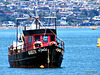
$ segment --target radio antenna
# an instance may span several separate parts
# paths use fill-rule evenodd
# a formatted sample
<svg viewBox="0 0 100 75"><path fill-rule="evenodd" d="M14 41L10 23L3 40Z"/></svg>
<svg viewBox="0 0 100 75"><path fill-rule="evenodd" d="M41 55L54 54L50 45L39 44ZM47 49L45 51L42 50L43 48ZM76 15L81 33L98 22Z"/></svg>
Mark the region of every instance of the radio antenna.
<svg viewBox="0 0 100 75"><path fill-rule="evenodd" d="M37 12L38 8L38 1L36 0L36 19L38 16Z"/></svg>

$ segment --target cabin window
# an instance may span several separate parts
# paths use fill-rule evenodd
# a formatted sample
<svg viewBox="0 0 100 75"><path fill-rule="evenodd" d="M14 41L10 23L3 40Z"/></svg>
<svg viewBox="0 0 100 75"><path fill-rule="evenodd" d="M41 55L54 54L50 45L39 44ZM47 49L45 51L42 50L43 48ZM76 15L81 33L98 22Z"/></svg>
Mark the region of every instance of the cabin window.
<svg viewBox="0 0 100 75"><path fill-rule="evenodd" d="M55 35L51 35L50 38L51 36L50 40L52 41L55 41Z"/></svg>
<svg viewBox="0 0 100 75"><path fill-rule="evenodd" d="M48 36L43 36L43 41L44 43L48 42Z"/></svg>
<svg viewBox="0 0 100 75"><path fill-rule="evenodd" d="M29 43L33 43L33 36L29 36L28 44Z"/></svg>
<svg viewBox="0 0 100 75"><path fill-rule="evenodd" d="M38 41L36 40L40 41L40 36L35 36L35 41Z"/></svg>

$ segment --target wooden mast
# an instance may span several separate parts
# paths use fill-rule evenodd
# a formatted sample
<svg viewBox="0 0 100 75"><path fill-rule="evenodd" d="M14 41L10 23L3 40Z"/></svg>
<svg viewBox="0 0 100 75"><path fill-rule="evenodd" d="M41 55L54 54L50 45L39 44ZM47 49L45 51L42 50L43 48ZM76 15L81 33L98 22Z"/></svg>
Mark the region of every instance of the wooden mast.
<svg viewBox="0 0 100 75"><path fill-rule="evenodd" d="M17 47L18 35L18 19L17 21L17 30L16 37L17 35L16 42L16 54L17 52Z"/></svg>
<svg viewBox="0 0 100 75"><path fill-rule="evenodd" d="M37 28L37 17L36 19L36 30Z"/></svg>

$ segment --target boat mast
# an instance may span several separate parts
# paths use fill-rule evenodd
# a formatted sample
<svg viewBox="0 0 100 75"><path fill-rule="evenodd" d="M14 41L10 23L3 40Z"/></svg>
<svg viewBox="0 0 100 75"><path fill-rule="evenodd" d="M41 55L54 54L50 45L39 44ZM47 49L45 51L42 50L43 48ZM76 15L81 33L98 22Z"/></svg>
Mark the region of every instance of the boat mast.
<svg viewBox="0 0 100 75"><path fill-rule="evenodd" d="M38 16L37 12L38 6L38 1L36 0L36 9L35 14L36 12L36 19L35 17L36 21L36 30L37 28L37 20Z"/></svg>
<svg viewBox="0 0 100 75"><path fill-rule="evenodd" d="M54 8L54 17L56 17L55 6L55 0L53 0Z"/></svg>
<svg viewBox="0 0 100 75"><path fill-rule="evenodd" d="M56 17L55 19L55 30L56 28Z"/></svg>
<svg viewBox="0 0 100 75"><path fill-rule="evenodd" d="M36 0L36 12L35 10L36 14L36 18L38 18L37 9L38 11L38 1Z"/></svg>
<svg viewBox="0 0 100 75"><path fill-rule="evenodd" d="M16 42L16 54L17 52L17 47L18 35L18 19L17 21L17 33L16 37L17 35Z"/></svg>
<svg viewBox="0 0 100 75"><path fill-rule="evenodd" d="M54 17L56 17L55 7L55 0L53 0L54 8ZM56 28L56 18L55 19L55 30Z"/></svg>
<svg viewBox="0 0 100 75"><path fill-rule="evenodd" d="M18 35L18 18L17 20L17 32L16 37L17 35L16 42L16 54L17 52L17 47ZM18 0L18 4L20 7L20 0Z"/></svg>
<svg viewBox="0 0 100 75"><path fill-rule="evenodd" d="M18 18L17 20L17 33L16 44L16 49L17 51L17 47L18 35ZM18 0L18 4L20 7L20 0Z"/></svg>

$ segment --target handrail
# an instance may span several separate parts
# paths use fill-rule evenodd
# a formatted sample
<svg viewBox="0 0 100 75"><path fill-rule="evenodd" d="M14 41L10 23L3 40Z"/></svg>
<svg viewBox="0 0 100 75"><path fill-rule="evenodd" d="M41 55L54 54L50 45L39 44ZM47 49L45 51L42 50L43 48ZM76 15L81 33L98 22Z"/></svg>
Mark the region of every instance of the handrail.
<svg viewBox="0 0 100 75"><path fill-rule="evenodd" d="M58 45L59 44L61 45L59 45L63 50L64 48L64 41L63 41L57 37L56 37ZM59 42L60 40L60 44Z"/></svg>
<svg viewBox="0 0 100 75"><path fill-rule="evenodd" d="M31 44L33 45L28 45L32 43L26 43L21 45L20 45L16 47L11 47L13 48L9 47L9 51L11 55L14 54L24 52L27 50L28 52L28 48L31 47L30 50L31 48L34 49L33 46L35 45ZM64 42L60 39L58 38L56 39L57 41L56 40L58 47L62 48L64 51ZM49 46L49 43L48 44ZM17 49L17 50L16 51L16 49ZM22 51L23 50L25 51Z"/></svg>
<svg viewBox="0 0 100 75"><path fill-rule="evenodd" d="M28 49L29 47L32 47L33 45L28 46L26 48L25 45L28 45L29 43L27 43L17 46L17 48L16 47L11 48L11 47L8 47L9 52L10 52L11 56L12 54L21 53L21 52L25 52L25 50L24 49ZM18 49L18 47L21 47L20 49ZM22 46L24 46L22 49ZM22 51L23 49L24 51ZM18 52L19 50L20 52ZM17 50L16 49L17 49Z"/></svg>

